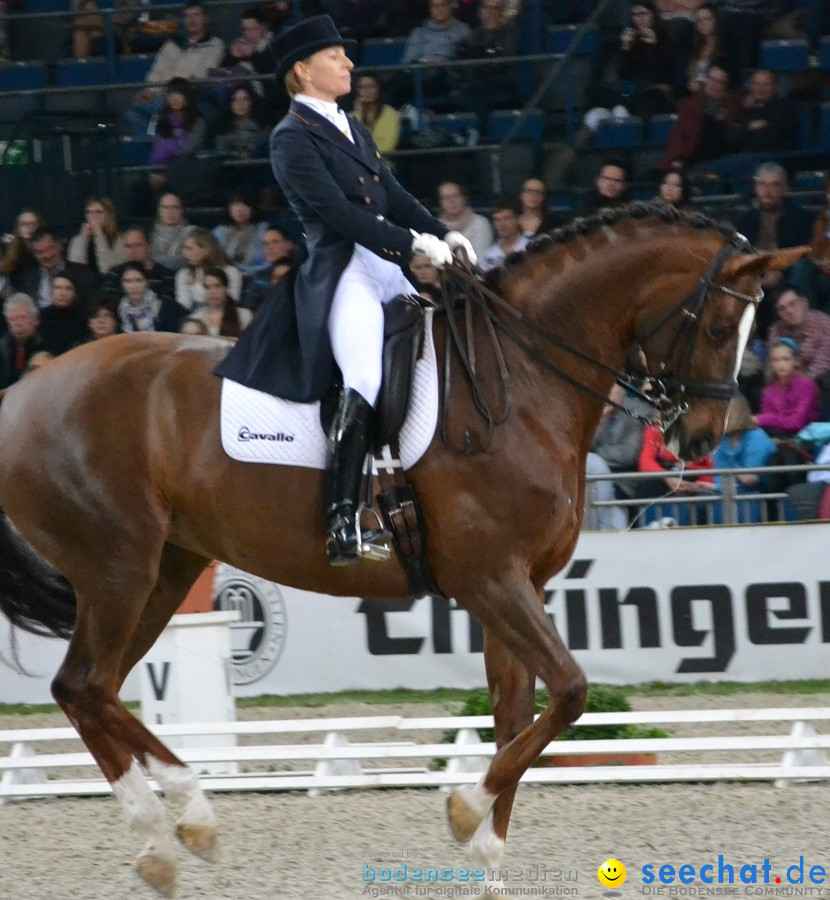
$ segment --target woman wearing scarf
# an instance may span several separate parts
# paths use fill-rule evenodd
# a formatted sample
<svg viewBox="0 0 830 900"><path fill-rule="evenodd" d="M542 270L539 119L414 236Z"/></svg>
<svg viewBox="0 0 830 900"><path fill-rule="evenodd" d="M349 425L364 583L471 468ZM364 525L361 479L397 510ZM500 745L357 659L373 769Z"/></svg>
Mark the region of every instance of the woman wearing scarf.
<svg viewBox="0 0 830 900"><path fill-rule="evenodd" d="M177 332L184 312L175 302L158 297L149 287L145 272L139 264L130 264L125 267L122 274L122 288L124 292L118 306L118 317L121 329L124 333L143 332Z"/></svg>

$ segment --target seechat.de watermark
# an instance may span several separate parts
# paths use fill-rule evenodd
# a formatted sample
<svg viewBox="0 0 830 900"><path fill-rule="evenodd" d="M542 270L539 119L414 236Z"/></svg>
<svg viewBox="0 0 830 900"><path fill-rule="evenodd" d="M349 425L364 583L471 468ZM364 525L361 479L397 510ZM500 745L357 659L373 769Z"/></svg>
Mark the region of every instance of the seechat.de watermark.
<svg viewBox="0 0 830 900"><path fill-rule="evenodd" d="M753 862L728 862L722 854L717 859L698 866L688 863L649 863L642 866L641 892L646 895L675 897L732 896L773 897L820 897L830 895L824 886L828 876L825 865L807 861L801 855L797 862L787 865L777 865L768 858Z"/></svg>

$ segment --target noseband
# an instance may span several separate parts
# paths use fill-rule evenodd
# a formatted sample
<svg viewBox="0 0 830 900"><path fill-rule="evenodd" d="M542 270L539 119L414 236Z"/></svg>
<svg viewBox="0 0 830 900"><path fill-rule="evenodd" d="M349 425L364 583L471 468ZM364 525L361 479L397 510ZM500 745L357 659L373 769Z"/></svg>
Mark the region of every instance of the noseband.
<svg viewBox="0 0 830 900"><path fill-rule="evenodd" d="M707 297L714 290L757 308L764 294L752 295L743 293L717 283L717 279L727 261L735 255L750 249L748 239L737 233L721 249L712 262L707 272L698 282L691 294L671 309L656 322L644 338L648 342L679 316L679 325L669 344L665 360L659 364L658 374L644 373L643 383L634 391L660 412L661 429L667 431L688 409L688 398L694 397L728 401L738 393L738 384L734 377L728 381L710 381L694 379L680 374L689 371ZM631 388L623 376L620 383ZM670 360L676 360L675 367L670 367Z"/></svg>

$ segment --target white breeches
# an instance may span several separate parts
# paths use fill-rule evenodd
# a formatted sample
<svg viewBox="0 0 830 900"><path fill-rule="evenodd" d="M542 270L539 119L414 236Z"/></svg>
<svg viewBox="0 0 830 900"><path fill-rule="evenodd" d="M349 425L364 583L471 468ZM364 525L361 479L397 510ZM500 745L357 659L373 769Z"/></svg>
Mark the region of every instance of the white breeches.
<svg viewBox="0 0 830 900"><path fill-rule="evenodd" d="M328 327L334 357L342 373L344 387L356 390L373 406L376 402L382 379L383 314L382 305L400 294L417 294L416 290L404 275L398 265L381 258L362 246L356 245L351 259L338 282L330 312Z"/></svg>

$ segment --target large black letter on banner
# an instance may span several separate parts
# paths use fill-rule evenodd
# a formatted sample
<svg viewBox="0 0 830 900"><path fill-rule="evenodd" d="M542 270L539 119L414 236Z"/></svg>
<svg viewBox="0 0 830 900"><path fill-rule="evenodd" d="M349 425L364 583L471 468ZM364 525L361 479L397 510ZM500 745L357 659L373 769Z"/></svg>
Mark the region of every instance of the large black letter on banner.
<svg viewBox="0 0 830 900"><path fill-rule="evenodd" d="M603 588L598 591L601 623L603 649L618 649L622 647L620 606L636 606L639 629L639 647L660 647L657 605L657 593L650 587L636 587L628 590L623 599L619 598L619 592L614 588Z"/></svg>
<svg viewBox="0 0 830 900"><path fill-rule="evenodd" d="M385 601L363 599L357 611L366 616L367 638L368 649L371 655L414 655L418 654L424 642L424 638L411 637L403 638L393 638L389 636L385 617L385 613L409 611L416 601L412 597Z"/></svg>
<svg viewBox="0 0 830 900"><path fill-rule="evenodd" d="M771 616L777 620L807 619L807 602L805 585L797 582L768 584L750 584L746 590L746 604L749 640L754 644L803 644L811 630L810 626L776 628L771 626L770 621ZM788 608L784 610L770 610L768 601L774 598L784 599L788 601Z"/></svg>
<svg viewBox="0 0 830 900"><path fill-rule="evenodd" d="M671 604L674 640L677 645L683 647L701 646L709 631L694 628L692 621L692 602L702 600L711 603L714 656L709 658L685 658L676 669L677 673L708 672L724 672L735 652L735 639L731 592L726 585L698 585L673 588L671 595Z"/></svg>

